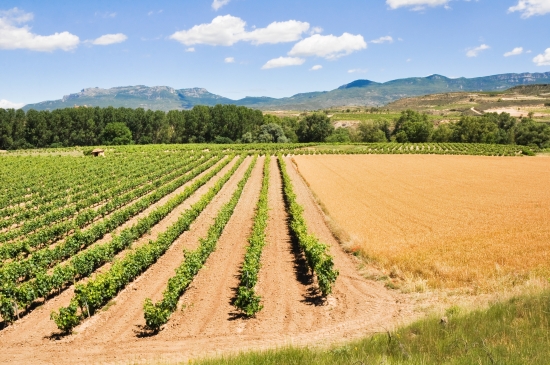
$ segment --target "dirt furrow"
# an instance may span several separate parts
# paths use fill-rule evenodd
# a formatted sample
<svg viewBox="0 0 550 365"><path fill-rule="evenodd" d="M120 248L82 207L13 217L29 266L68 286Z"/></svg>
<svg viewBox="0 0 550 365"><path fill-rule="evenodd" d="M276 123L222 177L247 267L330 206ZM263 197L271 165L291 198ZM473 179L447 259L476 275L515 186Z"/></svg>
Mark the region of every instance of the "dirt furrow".
<svg viewBox="0 0 550 365"><path fill-rule="evenodd" d="M76 329L80 333L67 340L84 345L90 342L98 342L114 350L118 348L120 342L126 342L138 341L144 323L143 314L143 304L146 298L150 298L156 301L160 299L168 281L174 274L176 269L183 259L183 249L194 249L199 241L194 235L206 232L217 212L223 204L229 200L239 181L252 159L247 158L210 204L201 214L193 224L191 229L178 238L165 254L143 274L116 297L107 311L97 314ZM173 221L165 225L164 230L178 218L179 214L172 217ZM208 191L203 189L202 193ZM186 209L182 209L181 213Z"/></svg>
<svg viewBox="0 0 550 365"><path fill-rule="evenodd" d="M15 344L24 341L27 343L44 343L44 339L51 334L56 332L56 327L49 317L50 312L68 304L74 293L74 286L70 286L59 295L51 299L20 320L16 321L13 325L0 332L0 344L6 344L11 343ZM177 219L178 215L194 203L226 172L227 172L236 161L236 159L226 166L211 180L196 191L192 196L179 206L167 217L152 228L150 232L138 240L137 244L153 239ZM183 192L184 189L209 171L207 170L194 179L187 183L159 201L143 212L126 223L128 226L136 223L138 219L148 212L165 203L175 194ZM110 266L109 262L96 272L103 271ZM116 256L119 258L126 254L127 250ZM105 242L110 237L105 237L99 242ZM86 278L80 282L88 281Z"/></svg>
<svg viewBox="0 0 550 365"><path fill-rule="evenodd" d="M411 307L403 297L385 288L382 284L365 279L357 272L357 260L344 252L327 227L324 215L308 188L288 158L287 165L299 203L305 208L304 213L309 229L328 245L336 266L340 273L331 296L324 302L316 298L315 282L308 272L303 259L289 233L286 213L283 199L281 179L276 161L272 157L269 193L269 217L266 239L257 291L262 297L263 310L255 318L247 319L238 316L230 303L239 280L239 272L261 185L261 158L253 173L234 213L219 241L218 246L181 300L182 309L173 314L165 329L155 336L138 338L143 321L142 306L145 298L160 299L166 283L183 258L182 249L196 247L199 238L204 236L219 209L230 197L247 164L243 165L187 232L183 234L165 255L136 281L118 295L107 310L98 314L76 329L78 334L56 341L41 337L52 332L53 322L47 321L50 327L46 330L34 313L9 330L0 332L0 362L28 364L109 364L153 362L158 361L165 363L212 355L293 345L316 345L347 341L370 333L387 330L407 319L413 318ZM68 304L60 303L63 293L52 308ZM50 312L40 309L43 321ZM33 335L33 324L39 334Z"/></svg>
<svg viewBox="0 0 550 365"><path fill-rule="evenodd" d="M216 249L207 260L204 268L198 273L193 282L180 301L181 310L173 314L165 330L160 333L159 339L186 338L200 336L207 336L231 335L239 332L242 322L236 321L238 314L231 303L239 283L240 268L243 261L248 238L251 232L256 207L262 183L263 158L259 158L256 165L231 218L225 228L218 242Z"/></svg>

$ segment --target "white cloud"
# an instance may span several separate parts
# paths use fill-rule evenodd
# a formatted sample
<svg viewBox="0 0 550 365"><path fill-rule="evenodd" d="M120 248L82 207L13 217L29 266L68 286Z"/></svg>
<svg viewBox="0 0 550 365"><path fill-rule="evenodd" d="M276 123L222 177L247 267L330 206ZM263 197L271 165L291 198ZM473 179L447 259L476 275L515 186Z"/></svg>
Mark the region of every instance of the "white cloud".
<svg viewBox="0 0 550 365"><path fill-rule="evenodd" d="M519 0L517 5L513 6L508 9L509 12L521 12L521 18L528 18L535 15L542 15L550 13L550 0Z"/></svg>
<svg viewBox="0 0 550 365"><path fill-rule="evenodd" d="M517 55L521 55L523 52L523 48L521 47L516 47L512 51L504 53L504 57L508 57Z"/></svg>
<svg viewBox="0 0 550 365"><path fill-rule="evenodd" d="M33 34L30 27L26 25L16 26L30 21L34 18L32 13L27 13L16 8L6 11L0 11L0 49L26 49L34 51L50 52L59 49L66 51L76 48L80 42L79 37L68 32L56 33L52 35L45 36Z"/></svg>
<svg viewBox="0 0 550 365"><path fill-rule="evenodd" d="M219 10L222 7L226 5L231 1L229 0L213 0L212 7L215 11Z"/></svg>
<svg viewBox="0 0 550 365"><path fill-rule="evenodd" d="M392 37L390 36L384 36L374 40L369 41L372 43L379 44L381 44L386 42L390 43L393 43L394 41Z"/></svg>
<svg viewBox="0 0 550 365"><path fill-rule="evenodd" d="M100 37L92 41L92 44L97 45L109 45L119 43L121 43L127 40L127 36L122 33L119 33L115 34L107 34Z"/></svg>
<svg viewBox="0 0 550 365"><path fill-rule="evenodd" d="M323 35L316 34L298 42L294 46L288 54L290 56L316 56L328 59L336 59L343 56L351 54L352 52L361 50L367 48L367 44L364 40L363 36L359 35L354 35L347 33L343 33L343 35L339 37L332 35L323 36Z"/></svg>
<svg viewBox="0 0 550 365"><path fill-rule="evenodd" d="M216 46L230 46L240 41L248 41L254 44L292 42L300 39L302 34L309 29L309 23L292 20L281 22L274 22L270 24L265 28L258 28L249 32L245 30L246 22L239 18L229 15L215 17L211 23L197 25L188 30L178 31L169 37L186 45L205 44Z"/></svg>
<svg viewBox="0 0 550 365"><path fill-rule="evenodd" d="M368 72L368 69L352 69L348 70L348 73L364 73Z"/></svg>
<svg viewBox="0 0 550 365"><path fill-rule="evenodd" d="M234 57L228 57L224 59L224 62L227 63L234 63L235 61Z"/></svg>
<svg viewBox="0 0 550 365"><path fill-rule="evenodd" d="M537 64L537 66L550 66L550 48L547 48L544 54L540 54L536 56L533 60L533 62Z"/></svg>
<svg viewBox="0 0 550 365"><path fill-rule="evenodd" d="M195 52L195 48L194 47L190 47L185 50L187 52Z"/></svg>
<svg viewBox="0 0 550 365"><path fill-rule="evenodd" d="M386 0L386 4L387 3L391 9L396 9L402 7L412 7L412 10L421 10L428 6L428 7L443 6L447 6L449 0Z"/></svg>
<svg viewBox="0 0 550 365"><path fill-rule="evenodd" d="M0 102L0 108L5 109L19 109L21 108L26 104L22 103L17 103L11 102L7 100L3 99L1 99Z"/></svg>
<svg viewBox="0 0 550 365"><path fill-rule="evenodd" d="M316 71L321 69L323 68L322 65L315 65L309 70L314 71Z"/></svg>
<svg viewBox="0 0 550 365"><path fill-rule="evenodd" d="M163 9L161 9L157 11L150 11L146 14L149 16L151 16L157 14L161 14L163 11Z"/></svg>
<svg viewBox="0 0 550 365"><path fill-rule="evenodd" d="M319 27L312 27L310 31L310 35L317 34L319 34L323 32L323 28Z"/></svg>
<svg viewBox="0 0 550 365"><path fill-rule="evenodd" d="M295 57L280 57L278 58L269 60L266 64L262 66L262 69L267 69L283 67L291 66L295 66L302 65L305 61L306 60L301 58Z"/></svg>
<svg viewBox="0 0 550 365"><path fill-rule="evenodd" d="M484 44L483 44L478 47L472 48L474 49L469 49L466 54L468 58L469 57L477 57L479 53L490 48L488 45Z"/></svg>
<svg viewBox="0 0 550 365"><path fill-rule="evenodd" d="M250 32L246 32L242 39L246 41L250 41L254 44L275 43L291 42L299 40L301 38L301 34L307 31L310 27L309 23L292 20L281 22L274 22L270 24L265 28L258 28Z"/></svg>

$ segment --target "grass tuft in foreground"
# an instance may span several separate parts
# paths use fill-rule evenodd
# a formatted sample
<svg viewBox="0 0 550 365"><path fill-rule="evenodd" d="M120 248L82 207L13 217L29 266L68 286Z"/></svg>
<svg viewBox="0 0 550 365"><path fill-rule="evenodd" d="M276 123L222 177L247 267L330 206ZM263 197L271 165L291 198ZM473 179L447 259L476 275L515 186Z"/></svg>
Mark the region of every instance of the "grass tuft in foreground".
<svg viewBox="0 0 550 365"><path fill-rule="evenodd" d="M455 365L480 364L548 364L550 357L550 291L538 295L519 297L505 302L494 304L488 309L462 314L456 306L447 311L446 322L439 318L434 317L420 321L391 333L380 334L328 350L291 348L245 353L237 356L208 360L193 361L194 364L210 365L295 364L346 364L451 364Z"/></svg>

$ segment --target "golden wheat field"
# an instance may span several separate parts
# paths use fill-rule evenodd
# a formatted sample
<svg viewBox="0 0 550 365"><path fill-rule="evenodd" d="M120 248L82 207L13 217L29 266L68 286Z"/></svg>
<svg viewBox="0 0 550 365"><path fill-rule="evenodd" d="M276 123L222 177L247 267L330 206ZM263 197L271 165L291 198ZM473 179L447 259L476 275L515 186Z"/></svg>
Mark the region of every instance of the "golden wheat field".
<svg viewBox="0 0 550 365"><path fill-rule="evenodd" d="M352 249L360 249L365 256L371 258L381 266L408 280L421 277L432 287L452 288L467 287L486 289L519 283L531 277L548 277L550 270L550 158L414 155L335 155L331 156L296 156L294 160L300 172L338 227L345 232L345 239Z"/></svg>

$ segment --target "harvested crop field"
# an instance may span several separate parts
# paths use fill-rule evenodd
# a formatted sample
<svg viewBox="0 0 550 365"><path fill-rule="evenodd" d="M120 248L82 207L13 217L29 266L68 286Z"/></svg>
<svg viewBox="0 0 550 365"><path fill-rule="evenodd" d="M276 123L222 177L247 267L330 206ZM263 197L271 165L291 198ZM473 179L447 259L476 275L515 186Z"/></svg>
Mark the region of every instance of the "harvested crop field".
<svg viewBox="0 0 550 365"><path fill-rule="evenodd" d="M523 282L531 277L546 276L550 273L550 180L550 162L548 158L412 155L343 155L339 156L295 156L294 160L300 172L340 230L343 240L347 240L351 250L358 250L401 279L402 285L425 280L431 287L454 288L464 287L485 290L492 290Z"/></svg>

